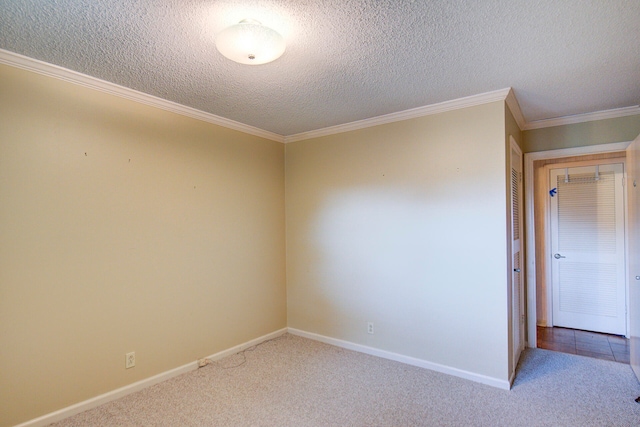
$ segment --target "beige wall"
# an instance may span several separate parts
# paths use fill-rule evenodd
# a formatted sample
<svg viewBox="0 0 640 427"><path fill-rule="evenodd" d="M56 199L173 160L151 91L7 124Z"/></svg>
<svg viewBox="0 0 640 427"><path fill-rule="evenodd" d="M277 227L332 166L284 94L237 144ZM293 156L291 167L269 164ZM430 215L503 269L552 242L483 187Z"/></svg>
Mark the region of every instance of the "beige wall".
<svg viewBox="0 0 640 427"><path fill-rule="evenodd" d="M640 115L623 117L582 123L558 126L540 129L528 130L523 132L523 152L534 152L566 148L571 148L609 143L633 141L640 133Z"/></svg>
<svg viewBox="0 0 640 427"><path fill-rule="evenodd" d="M509 260L509 134L527 152L631 140L640 132L640 116L635 116L521 132L504 101L285 145L6 66L0 66L0 403L0 427L25 421L176 367L286 326L409 356L505 382L513 372ZM124 370L124 353L136 351L137 367ZM366 334L366 322L375 322L375 335Z"/></svg>
<svg viewBox="0 0 640 427"><path fill-rule="evenodd" d="M0 425L8 427L207 356L286 326L284 187L284 149L283 145L7 66L0 66ZM135 350L138 366L124 370L124 354Z"/></svg>
<svg viewBox="0 0 640 427"><path fill-rule="evenodd" d="M508 354L506 190L505 106L503 101L286 145L287 285L289 327L409 356L502 381L508 380ZM367 334L366 322L374 322L375 335Z"/></svg>

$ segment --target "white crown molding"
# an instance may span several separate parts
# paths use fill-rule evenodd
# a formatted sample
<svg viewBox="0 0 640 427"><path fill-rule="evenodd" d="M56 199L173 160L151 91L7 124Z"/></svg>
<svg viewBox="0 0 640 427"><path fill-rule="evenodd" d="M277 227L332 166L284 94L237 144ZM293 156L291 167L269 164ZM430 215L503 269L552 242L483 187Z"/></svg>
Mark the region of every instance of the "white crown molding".
<svg viewBox="0 0 640 427"><path fill-rule="evenodd" d="M525 120L516 97L512 89L508 88L429 105L371 118L301 133L285 136L189 107L61 67L8 51L0 49L0 63L51 77L171 112L277 142L287 143L336 134L440 113L500 101L505 101L521 130L528 130L607 119L640 114L640 106L635 106L529 122Z"/></svg>
<svg viewBox="0 0 640 427"><path fill-rule="evenodd" d="M530 130L572 124L588 122L607 119L616 118L634 115L640 115L640 106L631 106L628 107L606 110L595 112L561 117L548 119L538 120L527 123L523 128L523 130Z"/></svg>
<svg viewBox="0 0 640 427"><path fill-rule="evenodd" d="M513 116L520 130L524 130L527 124L526 120L523 115L516 97L514 92L511 88L505 99L507 105Z"/></svg>
<svg viewBox="0 0 640 427"><path fill-rule="evenodd" d="M1 49L0 50L0 63L55 78L89 88L171 112L242 132L248 134L279 142L284 142L284 136L264 130L189 107L112 83L41 61Z"/></svg>
<svg viewBox="0 0 640 427"><path fill-rule="evenodd" d="M507 88L499 90L443 102L389 114L348 123L291 135L283 137L285 144L298 141L362 129L374 126L437 114L448 111L471 107L498 101L505 101L512 88Z"/></svg>

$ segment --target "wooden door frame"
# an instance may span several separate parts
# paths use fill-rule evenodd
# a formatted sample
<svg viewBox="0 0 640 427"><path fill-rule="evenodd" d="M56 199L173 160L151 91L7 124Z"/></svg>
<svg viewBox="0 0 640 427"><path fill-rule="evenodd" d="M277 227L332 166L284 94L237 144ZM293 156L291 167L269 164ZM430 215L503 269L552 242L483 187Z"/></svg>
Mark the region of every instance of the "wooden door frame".
<svg viewBox="0 0 640 427"><path fill-rule="evenodd" d="M536 277L534 206L535 201L534 186L534 162L540 160L546 160L585 155L625 151L632 141L614 143L535 152L524 154L524 169L525 177L524 181L525 219L525 252L527 307L527 347L537 348Z"/></svg>

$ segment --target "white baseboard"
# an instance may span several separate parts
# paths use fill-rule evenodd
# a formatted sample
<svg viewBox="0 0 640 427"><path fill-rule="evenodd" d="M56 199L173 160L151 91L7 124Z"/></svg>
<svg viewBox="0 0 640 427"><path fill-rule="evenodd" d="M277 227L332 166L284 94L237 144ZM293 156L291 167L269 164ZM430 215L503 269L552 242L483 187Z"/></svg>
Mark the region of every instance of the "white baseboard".
<svg viewBox="0 0 640 427"><path fill-rule="evenodd" d="M16 427L42 427L104 404L141 390L179 375L198 369L198 360L184 365L109 392L45 415L15 426ZM266 341L277 337L287 332L287 327L231 348L214 354L205 358L214 361L218 360L230 355L232 355Z"/></svg>
<svg viewBox="0 0 640 427"><path fill-rule="evenodd" d="M451 375L506 390L510 389L510 381L506 381L411 357L312 333L292 328L284 328L279 330L239 345L222 351L206 357L207 360L215 361L237 353L261 343L277 337L287 332L295 335L351 350ZM14 427L42 427L128 395L182 374L198 369L198 360L184 365L84 401L20 424Z"/></svg>
<svg viewBox="0 0 640 427"><path fill-rule="evenodd" d="M419 367L462 378L502 389L509 390L511 385L509 380L502 380L452 367L431 362L399 354L329 337L292 328L288 328L288 333L318 341L351 350Z"/></svg>

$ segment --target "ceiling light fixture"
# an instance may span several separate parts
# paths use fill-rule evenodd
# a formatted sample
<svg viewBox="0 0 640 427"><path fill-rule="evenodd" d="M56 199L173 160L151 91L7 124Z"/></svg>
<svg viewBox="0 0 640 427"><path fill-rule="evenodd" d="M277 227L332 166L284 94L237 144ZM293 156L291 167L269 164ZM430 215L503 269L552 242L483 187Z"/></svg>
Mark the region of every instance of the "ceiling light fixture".
<svg viewBox="0 0 640 427"><path fill-rule="evenodd" d="M263 25L258 21L250 19L245 19L239 23L227 28L220 32L216 38L216 47L225 57L241 64L256 65L268 63L280 57L284 52L286 46L283 37L274 30Z"/></svg>

